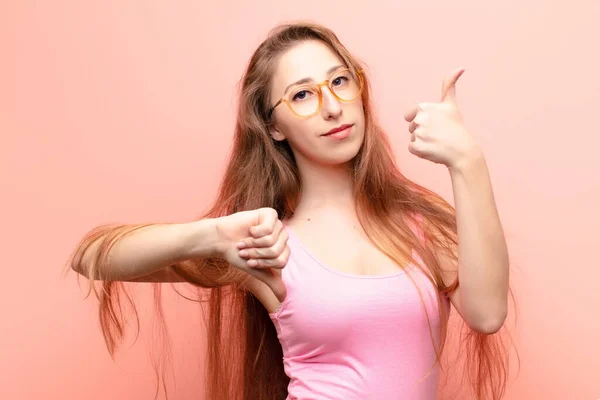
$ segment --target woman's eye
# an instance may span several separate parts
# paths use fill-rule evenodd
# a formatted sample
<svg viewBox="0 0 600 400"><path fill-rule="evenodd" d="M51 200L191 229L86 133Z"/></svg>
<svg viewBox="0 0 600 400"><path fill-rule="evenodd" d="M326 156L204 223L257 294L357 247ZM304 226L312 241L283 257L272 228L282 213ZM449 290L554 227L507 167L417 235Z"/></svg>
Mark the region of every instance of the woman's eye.
<svg viewBox="0 0 600 400"><path fill-rule="evenodd" d="M348 81L349 81L349 78L345 76L338 76L340 77L336 77L332 82L332 83L334 86L338 86L342 85Z"/></svg>
<svg viewBox="0 0 600 400"><path fill-rule="evenodd" d="M300 91L294 95L292 100L304 100L309 97L310 97L311 94L310 91L306 90L301 90L303 91Z"/></svg>

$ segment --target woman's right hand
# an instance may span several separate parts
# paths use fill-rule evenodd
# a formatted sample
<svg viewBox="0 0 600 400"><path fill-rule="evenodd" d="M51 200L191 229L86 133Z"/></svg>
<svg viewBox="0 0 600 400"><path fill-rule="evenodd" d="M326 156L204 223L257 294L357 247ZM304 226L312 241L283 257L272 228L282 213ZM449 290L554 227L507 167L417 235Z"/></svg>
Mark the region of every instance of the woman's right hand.
<svg viewBox="0 0 600 400"><path fill-rule="evenodd" d="M234 266L248 273L266 284L281 302L286 297L286 289L281 277L281 270L287 263L290 251L287 245L288 235L275 210L271 208L261 208L259 209L239 212L226 216L218 218L216 222L216 227L220 243L219 256Z"/></svg>

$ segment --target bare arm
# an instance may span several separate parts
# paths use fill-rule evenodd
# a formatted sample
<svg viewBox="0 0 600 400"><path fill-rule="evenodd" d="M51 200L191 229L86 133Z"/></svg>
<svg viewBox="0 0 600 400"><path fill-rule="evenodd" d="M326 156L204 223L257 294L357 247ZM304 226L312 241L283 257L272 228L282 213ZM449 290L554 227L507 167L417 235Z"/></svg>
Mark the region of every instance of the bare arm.
<svg viewBox="0 0 600 400"><path fill-rule="evenodd" d="M483 156L479 155L464 165L450 170L454 192L459 242L458 249L458 268L453 268L458 274L459 286L450 298L457 310L470 326L482 332L490 334L498 331L506 320L507 310L509 279L509 259L507 246L496 206L486 161ZM448 285L456 278L456 274L448 274Z"/></svg>
<svg viewBox="0 0 600 400"><path fill-rule="evenodd" d="M189 259L213 256L218 252L218 236L215 219L205 219L187 223L162 224L145 227L123 237L113 246L108 255L108 260L102 273L103 279L118 281L143 282L177 282L183 279L166 267ZM80 266L72 265L75 271L89 278L89 268L99 250L102 238L91 244L84 254Z"/></svg>

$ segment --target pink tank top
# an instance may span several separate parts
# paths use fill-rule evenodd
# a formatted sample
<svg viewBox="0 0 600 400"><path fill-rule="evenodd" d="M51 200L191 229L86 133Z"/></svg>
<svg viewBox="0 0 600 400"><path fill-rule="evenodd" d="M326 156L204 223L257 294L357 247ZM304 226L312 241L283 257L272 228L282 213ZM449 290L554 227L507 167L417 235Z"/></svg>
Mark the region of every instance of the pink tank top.
<svg viewBox="0 0 600 400"><path fill-rule="evenodd" d="M422 301L409 275L415 279L426 302L436 344L439 345L438 331L439 319L435 289L419 269L409 265L408 270L386 275L355 275L337 271L325 265L309 253L292 230L286 226L289 236L288 245L291 251L287 266L282 271L282 278L287 288L287 297L276 312L269 314L276 328L282 348L285 373L290 377L287 400L387 400L396 399L425 400L436 398L439 375L438 365L433 369L435 355ZM448 298L444 296L444 306L451 307Z"/></svg>

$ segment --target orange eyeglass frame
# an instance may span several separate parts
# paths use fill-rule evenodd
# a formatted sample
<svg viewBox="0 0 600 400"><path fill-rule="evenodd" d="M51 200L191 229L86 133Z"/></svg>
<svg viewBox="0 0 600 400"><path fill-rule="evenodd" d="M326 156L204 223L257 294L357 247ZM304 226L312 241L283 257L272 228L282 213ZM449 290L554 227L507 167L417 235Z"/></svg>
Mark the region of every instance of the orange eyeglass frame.
<svg viewBox="0 0 600 400"><path fill-rule="evenodd" d="M341 102L351 102L357 99L361 95L364 88L363 74L364 70L358 70L356 75L359 88L357 95L353 99L347 100L340 98L330 86L330 83L334 80L341 74L345 72L351 72L350 68L344 68L337 71L333 77L317 84L304 84L299 86L298 88L316 88L318 95L318 105L316 111L309 115L298 115L293 109L288 99L286 97L290 94L286 93L280 99L268 112L268 119L270 119L276 107L283 103L285 103L293 114L300 118L308 118L316 114L321 110L323 97L321 87L324 86L328 86L332 94Z"/></svg>

